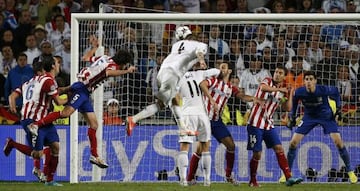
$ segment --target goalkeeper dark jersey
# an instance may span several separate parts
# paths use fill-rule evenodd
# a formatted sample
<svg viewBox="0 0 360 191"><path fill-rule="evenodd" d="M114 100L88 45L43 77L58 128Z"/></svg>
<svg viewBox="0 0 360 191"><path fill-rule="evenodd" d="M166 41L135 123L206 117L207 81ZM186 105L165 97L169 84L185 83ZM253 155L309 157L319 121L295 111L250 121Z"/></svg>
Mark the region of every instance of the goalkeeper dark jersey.
<svg viewBox="0 0 360 191"><path fill-rule="evenodd" d="M310 119L322 119L326 120L333 119L334 115L329 103L329 99L333 99L336 103L336 108L340 108L341 104L339 92L337 87L329 86L316 85L315 93L308 92L304 86L299 88L295 91L291 113L292 114L296 113L300 100L304 107L304 115L303 120Z"/></svg>

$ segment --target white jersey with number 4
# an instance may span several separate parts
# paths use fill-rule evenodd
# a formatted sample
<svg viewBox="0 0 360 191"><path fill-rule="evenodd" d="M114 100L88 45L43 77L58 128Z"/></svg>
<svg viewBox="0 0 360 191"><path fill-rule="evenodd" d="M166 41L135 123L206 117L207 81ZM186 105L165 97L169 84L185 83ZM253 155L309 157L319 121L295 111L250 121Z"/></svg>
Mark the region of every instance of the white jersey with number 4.
<svg viewBox="0 0 360 191"><path fill-rule="evenodd" d="M176 75L180 78L189 70L191 69L193 65L197 62L197 52L201 52L205 55L207 52L207 45L204 43L192 40L182 40L173 44L172 47L170 54L166 57L161 66L160 70L170 68L174 71Z"/></svg>
<svg viewBox="0 0 360 191"><path fill-rule="evenodd" d="M88 67L85 67L81 69L81 70L77 76L79 81L83 83L88 86L93 87L97 85L106 79L106 70L114 70L118 69L118 65L108 56L104 55L100 57L91 57L90 61L93 63Z"/></svg>

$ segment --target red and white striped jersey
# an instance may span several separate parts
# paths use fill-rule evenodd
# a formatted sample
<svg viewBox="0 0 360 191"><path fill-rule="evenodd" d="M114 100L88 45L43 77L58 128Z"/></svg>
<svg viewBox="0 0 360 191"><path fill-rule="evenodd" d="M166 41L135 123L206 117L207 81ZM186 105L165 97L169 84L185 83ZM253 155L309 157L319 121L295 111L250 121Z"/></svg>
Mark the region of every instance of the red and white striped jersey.
<svg viewBox="0 0 360 191"><path fill-rule="evenodd" d="M51 103L52 98L58 95L58 86L54 78L49 74L39 76L35 76L28 81L22 84L20 88L15 89L16 92L23 96L23 105L21 111L21 120L28 119L33 119L35 122L43 118L48 114L48 110Z"/></svg>
<svg viewBox="0 0 360 191"><path fill-rule="evenodd" d="M90 61L93 63L88 67L85 67L81 69L81 70L77 75L79 81L83 83L90 88L95 87L105 80L107 78L106 75L106 70L110 69L111 70L116 70L120 67L109 57L110 56L104 55L100 57L91 57Z"/></svg>
<svg viewBox="0 0 360 191"><path fill-rule="evenodd" d="M214 77L212 78L207 79L208 83L209 92L212 97L215 101L218 106L219 110L215 113L213 106L212 106L208 97L204 96L204 99L207 112L210 119L214 121L218 121L221 117L224 108L227 103L228 99L233 95L235 96L239 91L238 87L232 86L230 82L225 83L223 80L216 77Z"/></svg>
<svg viewBox="0 0 360 191"><path fill-rule="evenodd" d="M258 104L257 104L253 106L249 117L248 124L255 127L262 129L269 130L272 128L274 128L274 124L273 115L278 106L279 106L281 98L285 95L279 91L273 92L265 92L261 90L259 85L259 87L255 95L256 98L264 99L265 101L265 107L262 107ZM267 77L261 83L272 87L276 87L272 79L273 78Z"/></svg>

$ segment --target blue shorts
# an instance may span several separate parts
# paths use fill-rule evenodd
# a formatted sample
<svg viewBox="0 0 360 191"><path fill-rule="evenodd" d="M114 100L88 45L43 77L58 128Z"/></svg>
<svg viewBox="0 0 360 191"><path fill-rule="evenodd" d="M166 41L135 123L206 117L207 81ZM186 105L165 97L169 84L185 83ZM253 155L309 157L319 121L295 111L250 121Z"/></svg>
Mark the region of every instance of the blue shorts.
<svg viewBox="0 0 360 191"><path fill-rule="evenodd" d="M211 131L212 135L216 138L216 140L220 143L223 138L227 137L231 137L231 135L228 129L224 123L223 124L222 120L214 121L212 120L210 121L211 125Z"/></svg>
<svg viewBox="0 0 360 191"><path fill-rule="evenodd" d="M316 119L306 119L301 121L300 125L296 128L295 132L301 134L305 135L309 133L313 128L319 125L322 126L324 134L337 133L339 133L337 124L335 120L331 119L332 120Z"/></svg>
<svg viewBox="0 0 360 191"><path fill-rule="evenodd" d="M275 146L276 145L281 145L281 142L277 133L273 128L269 130L260 129L249 125L247 127L248 137L247 150L253 150L251 151L257 152L262 151L262 141L264 141L266 145L267 148L271 148Z"/></svg>
<svg viewBox="0 0 360 191"><path fill-rule="evenodd" d="M53 124L49 124L38 129L38 136L33 136L27 127L27 126L33 122L33 120L31 119L25 119L27 120L23 120L20 122L22 126L26 133L26 137L28 144L33 150L38 151L43 150L44 145L45 146L49 146L51 143L58 142L59 142L59 137L56 130L55 126Z"/></svg>
<svg viewBox="0 0 360 191"><path fill-rule="evenodd" d="M94 112L90 97L90 93L85 85L81 82L75 82L75 83L71 85L72 96L71 96L69 104L72 107L82 113L89 112Z"/></svg>

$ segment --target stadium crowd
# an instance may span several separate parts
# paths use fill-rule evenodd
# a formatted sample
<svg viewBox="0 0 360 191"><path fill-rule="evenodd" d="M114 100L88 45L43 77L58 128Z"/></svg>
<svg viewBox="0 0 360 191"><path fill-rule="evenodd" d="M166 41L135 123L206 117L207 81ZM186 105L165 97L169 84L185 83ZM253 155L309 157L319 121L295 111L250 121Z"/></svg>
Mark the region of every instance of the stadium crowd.
<svg viewBox="0 0 360 191"><path fill-rule="evenodd" d="M94 13L99 12L99 3L105 3L104 12L119 13L163 13L168 14L176 12L185 13L247 13L251 14L262 13L355 13L360 12L360 1L356 0L213 0L111 0L107 1L77 0L52 1L40 0L23 1L9 0L0 0L0 63L0 86L5 88L0 90L0 100L3 108L7 106L9 94L23 82L31 78L33 74L31 68L33 63L49 55L62 57L61 73L57 79L59 86L65 86L70 84L71 54L70 21L71 13ZM346 25L342 23L305 25L285 24L252 24L248 23L220 25L190 25L191 30L198 40L209 45L207 61L210 67L215 67L223 61L227 61L234 72L231 77L231 81L250 95L254 94L262 78L269 76L274 72L277 63L285 63L288 70L286 78L286 85L298 88L303 82L303 71L312 69L317 72L319 84L338 86L343 102L343 112L348 115L348 120L356 118L356 111L360 100L359 37L359 27L355 25ZM115 98L123 108L136 108L130 113L136 113L138 109L152 102L157 91L156 76L162 61L169 52L169 48L174 41L173 34L177 25L172 23L166 24L160 23L156 24L136 23L111 21L105 25L104 37L105 47L105 54L112 56L119 48L128 48L133 54L133 64L138 66L138 72L134 74L128 74L129 78L123 79L116 78L107 82L105 86L105 101ZM235 99L229 99L227 111L223 116L224 122L239 125L244 125L252 103L247 104ZM82 55L91 50L98 47L98 35L95 22L86 24L86 29L79 31L83 32L80 50ZM8 113L5 109L0 109L1 124L17 122L17 118ZM145 103L140 95L148 95ZM17 106L21 109L21 101L18 99ZM286 124L286 114L281 121Z"/></svg>

